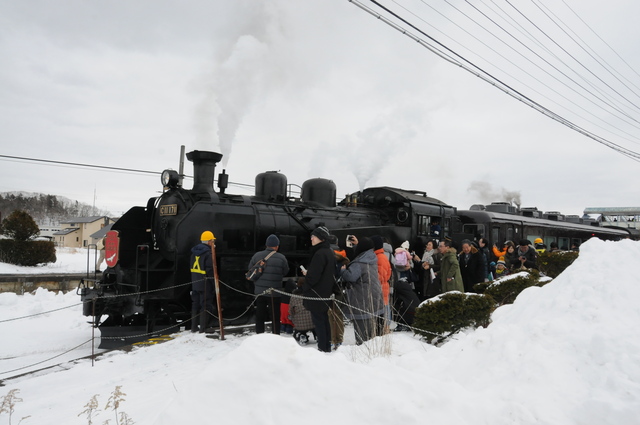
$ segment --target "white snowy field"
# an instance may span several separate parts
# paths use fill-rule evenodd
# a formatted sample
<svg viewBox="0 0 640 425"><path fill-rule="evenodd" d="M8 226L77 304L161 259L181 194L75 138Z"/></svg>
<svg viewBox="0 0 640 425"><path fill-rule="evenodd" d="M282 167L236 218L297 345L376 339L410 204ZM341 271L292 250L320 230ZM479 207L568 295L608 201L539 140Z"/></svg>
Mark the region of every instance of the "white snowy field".
<svg viewBox="0 0 640 425"><path fill-rule="evenodd" d="M77 273L86 273L88 265L90 272L94 272L94 265L97 258L95 249L79 248L62 248L58 247L56 250L56 262L32 267L19 266L0 262L0 274L34 274ZM103 260L100 267L104 268L105 264Z"/></svg>
<svg viewBox="0 0 640 425"><path fill-rule="evenodd" d="M526 289L512 305L498 308L489 328L476 330L436 348L405 332L376 339L365 346L343 345L336 353L320 353L311 346L299 347L291 337L270 335L228 336L224 342L183 331L172 340L155 346L135 348L129 352L116 351L99 358L93 367L90 360L34 375L16 377L21 371L7 372L55 356L90 339L91 330L79 306L12 321L7 320L76 304L80 300L74 293L56 295L43 290L27 295L0 294L0 381L0 399L15 389L21 401L15 402L12 423L33 424L89 424L87 414L79 415L95 394L99 406L91 419L93 424L115 423L115 412L104 407L117 386L126 394L118 409L137 424L165 424L206 423L247 425L307 423L314 424L515 424L637 424L640 407L640 275L637 270L640 242L605 242L593 240L583 244L579 258L565 273L544 287ZM89 343L69 353L74 357L90 354ZM8 413L1 413L0 423L8 423ZM60 357L38 367L61 362Z"/></svg>

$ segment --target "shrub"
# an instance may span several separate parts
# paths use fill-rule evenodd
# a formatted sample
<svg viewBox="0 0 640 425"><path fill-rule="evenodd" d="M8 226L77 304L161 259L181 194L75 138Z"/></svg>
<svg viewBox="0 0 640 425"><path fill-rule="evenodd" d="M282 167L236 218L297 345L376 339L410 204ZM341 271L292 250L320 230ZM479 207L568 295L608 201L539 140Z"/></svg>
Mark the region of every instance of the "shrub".
<svg viewBox="0 0 640 425"><path fill-rule="evenodd" d="M554 278L561 274L564 270L572 264L578 256L579 253L574 251L560 251L558 252L546 252L539 254L537 262L541 272L550 277Z"/></svg>
<svg viewBox="0 0 640 425"><path fill-rule="evenodd" d="M467 294L457 292L449 292L429 300L416 309L414 324L417 333L421 335L430 343L438 343L442 342L463 328L471 327L476 328L481 326L485 327L489 325L491 314L495 307L495 302L489 295Z"/></svg>
<svg viewBox="0 0 640 425"><path fill-rule="evenodd" d="M540 276L539 272L533 269L528 270L496 280L492 282L483 284L484 288L482 293L491 297L496 302L497 306L507 304L513 303L518 295L525 289L532 286L542 286L549 281L540 282ZM478 284L473 288L479 290L483 289Z"/></svg>
<svg viewBox="0 0 640 425"><path fill-rule="evenodd" d="M20 210L15 210L6 218L2 222L2 233L8 237L17 241L26 241L39 234L39 228L31 216L27 212Z"/></svg>
<svg viewBox="0 0 640 425"><path fill-rule="evenodd" d="M54 243L51 241L21 241L6 239L0 239L0 262L8 263L23 266L35 266L42 263L56 262L56 255Z"/></svg>

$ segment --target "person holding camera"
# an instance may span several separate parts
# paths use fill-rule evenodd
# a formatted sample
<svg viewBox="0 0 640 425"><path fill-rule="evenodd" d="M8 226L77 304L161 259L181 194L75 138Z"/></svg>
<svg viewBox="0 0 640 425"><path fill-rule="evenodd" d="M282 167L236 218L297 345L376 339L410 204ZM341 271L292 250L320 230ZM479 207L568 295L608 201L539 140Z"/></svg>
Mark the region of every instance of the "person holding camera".
<svg viewBox="0 0 640 425"><path fill-rule="evenodd" d="M517 250L517 257L511 260L511 264L514 269L525 269L529 268L533 269L537 269L537 254L535 250L530 246L530 241L524 239L519 242L519 246Z"/></svg>

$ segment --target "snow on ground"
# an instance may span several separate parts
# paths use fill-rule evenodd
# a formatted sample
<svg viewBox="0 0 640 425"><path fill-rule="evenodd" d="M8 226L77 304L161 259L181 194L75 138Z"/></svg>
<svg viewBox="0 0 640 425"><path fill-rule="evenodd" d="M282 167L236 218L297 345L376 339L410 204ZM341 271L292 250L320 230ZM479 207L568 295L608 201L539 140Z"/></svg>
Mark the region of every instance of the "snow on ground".
<svg viewBox="0 0 640 425"><path fill-rule="evenodd" d="M0 263L0 274L42 274L65 273L85 273L89 264L89 270L93 272L96 259L97 259L95 249L79 248L63 248L58 247L56 250L56 262L44 264L33 267L27 267L4 263ZM105 267L104 260L101 267Z"/></svg>
<svg viewBox="0 0 640 425"><path fill-rule="evenodd" d="M116 422L114 412L105 409L109 396L118 385L126 395L119 408L138 424L160 424L205 423L251 425L260 424L325 423L478 424L635 424L640 407L640 309L636 308L640 294L640 278L635 267L640 256L640 242L606 242L595 240L583 244L579 258L567 271L548 285L526 289L512 305L498 308L489 327L465 334L437 348L405 332L376 339L365 346L344 345L336 353L319 353L313 346L299 347L291 337L270 335L228 336L225 342L186 332L175 334L175 339L158 345L108 353L92 364L86 359L66 369L14 378L19 372L5 372L56 355L89 339L91 332L80 306L15 321L6 320L78 303L76 294L55 295L44 290L22 296L0 293L0 366L0 398L15 388L23 401L15 404L13 422L30 415L21 424L89 424L86 415L78 416L96 393L99 406L92 423ZM73 352L75 358L90 353L90 346L84 345ZM7 413L0 414L0 423L7 423Z"/></svg>

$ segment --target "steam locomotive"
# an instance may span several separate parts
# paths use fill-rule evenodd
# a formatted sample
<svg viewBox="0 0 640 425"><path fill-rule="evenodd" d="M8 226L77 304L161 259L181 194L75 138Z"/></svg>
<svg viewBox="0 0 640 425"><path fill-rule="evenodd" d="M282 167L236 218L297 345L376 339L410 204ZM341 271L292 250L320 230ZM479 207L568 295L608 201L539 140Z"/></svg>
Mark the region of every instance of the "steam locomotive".
<svg viewBox="0 0 640 425"><path fill-rule="evenodd" d="M107 268L95 283L83 282L79 290L84 306L83 315L94 316L94 323L101 331L103 344L110 337L117 337L120 342L131 342L134 335L147 334L155 330L172 328L191 317L189 250L197 243L202 232L209 229L216 236L216 257L224 317L247 321L251 317L252 284L244 278L250 257L263 247L268 234L276 234L280 241L280 250L288 259L292 276L308 261L311 231L318 226L327 226L343 246L348 234L363 236L382 235L395 247L407 239L418 255L431 235L430 224L437 221L440 226L439 238L449 237L456 241L490 235L494 241L535 236L549 238L556 234L583 241L593 236L605 239L618 239L629 235L623 230L602 228L581 224L570 225L543 217L524 218L521 214L491 213L491 206L461 212L424 192L384 187L368 188L349 195L337 204L335 183L327 179L317 178L303 182L299 199L289 195L286 175L276 172L264 172L256 176L254 196L227 194L228 176L224 170L218 177L218 191L214 190L215 167L223 157L219 153L195 150L186 154L194 169L194 182L191 190L182 187L180 174L173 170L164 170L161 176L163 194L148 200L146 207L133 207L114 223L105 240Z"/></svg>
<svg viewBox="0 0 640 425"><path fill-rule="evenodd" d="M251 302L252 284L244 276L251 256L263 247L268 234L277 234L280 241L280 250L288 259L292 276L299 270L298 266L307 263L310 247L310 233L316 226L326 226L341 241L345 241L348 233L363 236L380 235L387 238L395 247L405 240L427 239L431 220L437 217L446 233L457 209L421 192L382 187L366 189L348 196L340 203L336 203L336 185L331 181L320 177L303 182L299 199L288 196L287 177L277 172L265 172L256 176L254 196L227 194L228 176L224 171L218 177L218 191L214 191L215 166L222 158L222 154L206 151L192 151L185 156L194 164L194 187L189 190L181 186L179 173L166 169L161 176L164 192L158 197L149 199L145 207L133 207L117 220L107 234L105 243L107 268L93 286L88 282L83 283L79 291L84 305L84 316L93 316L103 338L117 336L127 341L130 335L149 333L155 329L162 329L190 318L190 249L199 242L200 233L211 230L216 238L216 254L224 317L231 318L241 315L247 321L251 312L242 314Z"/></svg>

